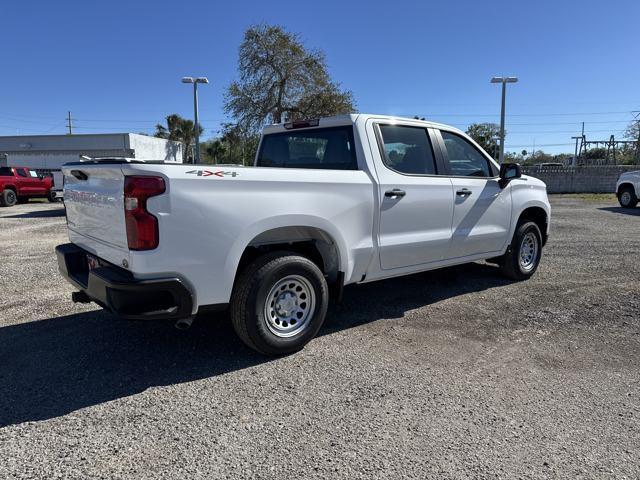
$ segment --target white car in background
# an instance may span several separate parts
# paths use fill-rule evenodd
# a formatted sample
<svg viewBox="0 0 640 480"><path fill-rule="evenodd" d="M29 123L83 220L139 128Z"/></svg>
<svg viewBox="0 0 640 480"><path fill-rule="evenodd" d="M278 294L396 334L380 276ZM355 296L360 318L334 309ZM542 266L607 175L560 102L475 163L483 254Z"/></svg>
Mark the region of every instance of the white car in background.
<svg viewBox="0 0 640 480"><path fill-rule="evenodd" d="M621 206L625 208L634 208L638 202L638 196L640 193L640 170L636 171L626 172L620 175L616 185L616 194Z"/></svg>

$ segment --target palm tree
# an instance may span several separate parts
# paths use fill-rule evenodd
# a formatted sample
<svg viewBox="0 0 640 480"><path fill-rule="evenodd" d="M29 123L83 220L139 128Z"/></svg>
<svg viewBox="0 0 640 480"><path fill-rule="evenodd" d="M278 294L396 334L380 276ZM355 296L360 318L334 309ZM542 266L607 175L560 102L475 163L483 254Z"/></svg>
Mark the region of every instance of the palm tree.
<svg viewBox="0 0 640 480"><path fill-rule="evenodd" d="M220 139L216 139L205 146L205 151L212 159L214 164L221 163L223 159L227 152L227 148L225 144Z"/></svg>
<svg viewBox="0 0 640 480"><path fill-rule="evenodd" d="M184 146L183 155L183 161L186 162L193 158L192 150L195 140L195 130L193 121L183 118L177 114L173 114L166 117L167 126L160 124L156 125L155 137L182 142ZM199 134L203 134L204 128L199 124Z"/></svg>

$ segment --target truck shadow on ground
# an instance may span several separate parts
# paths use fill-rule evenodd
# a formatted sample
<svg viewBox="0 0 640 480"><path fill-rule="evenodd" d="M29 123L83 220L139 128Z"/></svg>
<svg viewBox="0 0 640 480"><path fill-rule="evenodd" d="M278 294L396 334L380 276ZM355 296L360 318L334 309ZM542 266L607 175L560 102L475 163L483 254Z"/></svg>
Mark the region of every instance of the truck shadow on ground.
<svg viewBox="0 0 640 480"><path fill-rule="evenodd" d="M272 360L247 349L235 336L226 315L222 314L198 319L190 330L178 331L168 322L128 322L115 319L101 310L0 327L0 426L50 419L87 407L142 392L150 387L183 383L239 370ZM321 336L378 320L402 317L405 311L433 303L439 300L504 285L511 282L499 276L493 267L479 264L463 266L348 288L344 304L330 308L329 318Z"/></svg>
<svg viewBox="0 0 640 480"><path fill-rule="evenodd" d="M10 215L0 215L0 218L44 218L65 217L65 210L63 206L62 208L56 209L38 210L22 213Z"/></svg>
<svg viewBox="0 0 640 480"><path fill-rule="evenodd" d="M640 216L640 207L634 208L612 207L602 207L598 209L600 210L624 215L636 216Z"/></svg>

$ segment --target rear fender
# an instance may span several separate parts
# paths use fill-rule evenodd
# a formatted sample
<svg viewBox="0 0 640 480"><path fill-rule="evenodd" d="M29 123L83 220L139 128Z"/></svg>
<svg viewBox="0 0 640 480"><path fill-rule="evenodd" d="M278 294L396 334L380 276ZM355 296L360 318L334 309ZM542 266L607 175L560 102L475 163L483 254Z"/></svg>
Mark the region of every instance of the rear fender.
<svg viewBox="0 0 640 480"><path fill-rule="evenodd" d="M344 272L348 279L353 267L347 248L345 240L337 229L325 219L319 217L302 215L282 215L261 220L248 227L234 243L230 251L225 264L225 280L233 282L235 278L241 257L247 247L264 242L266 245L270 240L268 232L282 230L293 233L290 238L285 238L280 235L272 239L272 243L282 243L313 239L306 235L306 229L312 229L320 233L323 241L334 244L338 255L337 262L338 270Z"/></svg>

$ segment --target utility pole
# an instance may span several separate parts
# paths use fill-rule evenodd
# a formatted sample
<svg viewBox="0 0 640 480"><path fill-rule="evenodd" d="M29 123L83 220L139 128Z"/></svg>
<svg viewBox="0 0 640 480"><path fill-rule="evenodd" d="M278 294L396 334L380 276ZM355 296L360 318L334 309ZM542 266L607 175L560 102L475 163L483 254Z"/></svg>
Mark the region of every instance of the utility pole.
<svg viewBox="0 0 640 480"><path fill-rule="evenodd" d="M516 77L494 77L491 79L491 83L502 83L501 113L500 134L500 143L499 160L499 164L502 164L504 160L505 126L505 115L506 93L506 83L516 83L519 79Z"/></svg>
<svg viewBox="0 0 640 480"><path fill-rule="evenodd" d="M583 120L582 124L581 135L579 136L573 136L570 138L575 139L576 144L575 145L575 151L574 156L572 160L572 166L576 166L578 157L582 152L582 143L584 140L584 129L585 123ZM580 153L578 150L578 141L581 140L580 147Z"/></svg>
<svg viewBox="0 0 640 480"><path fill-rule="evenodd" d="M577 165L578 147L578 140L582 138L581 136L573 136L570 138L575 139L575 151L574 156L572 162L572 166L576 166Z"/></svg>
<svg viewBox="0 0 640 480"><path fill-rule="evenodd" d="M635 161L636 164L640 164L640 111L635 114L636 121L637 133L638 137L636 142Z"/></svg>
<svg viewBox="0 0 640 480"><path fill-rule="evenodd" d="M532 156L532 160L535 161L535 138L533 139Z"/></svg>
<svg viewBox="0 0 640 480"><path fill-rule="evenodd" d="M68 125L68 135L72 135L72 122L71 113L72 112L68 111L68 115L67 119Z"/></svg>

